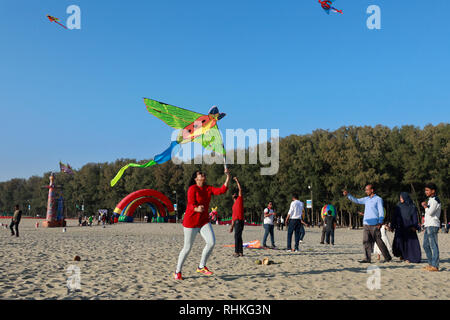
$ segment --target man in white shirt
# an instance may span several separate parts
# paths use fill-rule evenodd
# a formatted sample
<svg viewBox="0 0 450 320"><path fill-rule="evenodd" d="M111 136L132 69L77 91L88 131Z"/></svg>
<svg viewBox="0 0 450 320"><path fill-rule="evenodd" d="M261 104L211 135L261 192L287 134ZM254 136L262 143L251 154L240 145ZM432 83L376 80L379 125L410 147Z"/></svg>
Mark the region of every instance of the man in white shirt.
<svg viewBox="0 0 450 320"><path fill-rule="evenodd" d="M434 183L428 183L425 187L425 193L428 198L428 202L423 202L422 205L425 210L425 221L424 225L425 229L423 243L423 247L427 257L429 265L423 268L424 270L431 271L439 271L439 259L438 236L440 225L441 202L440 201L436 194L438 189Z"/></svg>
<svg viewBox="0 0 450 320"><path fill-rule="evenodd" d="M273 203L269 201L267 209L265 207L264 214L264 224L263 224L265 231L263 239L263 247L266 248L266 243L268 235L270 234L272 246L272 248L276 248L274 238L274 218L276 214L273 209Z"/></svg>
<svg viewBox="0 0 450 320"><path fill-rule="evenodd" d="M302 224L305 225L307 224L302 220L302 216L304 212L304 203L298 200L298 195L294 193L292 200L289 211L287 215L286 224L288 228L287 239L287 251L291 251L298 252L299 250L299 245L301 228ZM292 236L293 232L295 235L295 248L293 251L291 248Z"/></svg>

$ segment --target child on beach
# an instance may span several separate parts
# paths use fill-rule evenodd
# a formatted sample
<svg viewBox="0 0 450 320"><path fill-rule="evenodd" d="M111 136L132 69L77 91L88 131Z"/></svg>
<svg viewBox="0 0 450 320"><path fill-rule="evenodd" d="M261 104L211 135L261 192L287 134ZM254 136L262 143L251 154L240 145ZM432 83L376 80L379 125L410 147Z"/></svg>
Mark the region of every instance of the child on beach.
<svg viewBox="0 0 450 320"><path fill-rule="evenodd" d="M389 228L386 222L381 226L381 228L380 229L382 241L383 241L391 256L393 256L392 249L389 238L387 234L387 232L389 229ZM374 248L373 253L377 255L377 260L380 261L382 252L381 251L377 245L378 244L374 243Z"/></svg>

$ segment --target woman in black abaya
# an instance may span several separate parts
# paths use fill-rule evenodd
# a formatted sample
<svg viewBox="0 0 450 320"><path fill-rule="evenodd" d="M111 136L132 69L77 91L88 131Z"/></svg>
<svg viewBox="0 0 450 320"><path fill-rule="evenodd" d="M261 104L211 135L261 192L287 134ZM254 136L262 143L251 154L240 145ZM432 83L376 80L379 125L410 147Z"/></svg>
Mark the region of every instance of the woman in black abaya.
<svg viewBox="0 0 450 320"><path fill-rule="evenodd" d="M402 260L412 263L421 263L421 250L417 232L420 228L418 224L417 208L414 205L408 193L402 192L400 195L400 201L396 207L391 227L395 234L393 244L393 252L394 256L398 257Z"/></svg>

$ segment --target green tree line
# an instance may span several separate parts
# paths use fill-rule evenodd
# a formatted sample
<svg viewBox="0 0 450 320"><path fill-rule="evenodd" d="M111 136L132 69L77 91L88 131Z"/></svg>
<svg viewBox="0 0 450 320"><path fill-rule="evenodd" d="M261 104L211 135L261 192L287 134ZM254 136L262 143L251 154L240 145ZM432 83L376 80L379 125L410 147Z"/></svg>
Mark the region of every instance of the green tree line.
<svg viewBox="0 0 450 320"><path fill-rule="evenodd" d="M242 184L246 219L260 222L263 210L269 200L274 202L276 213L286 215L293 193L297 193L303 202L312 197L314 211L308 210L307 217L310 222L318 222L321 206L332 203L338 211L338 222L342 225L354 225L361 222L357 213L362 210L362 206L355 205L342 196L342 190L346 189L358 198L364 196L363 187L369 182L375 185L376 193L382 197L389 218L398 202L400 192L405 191L410 193L417 206L425 200L424 185L428 182L436 182L443 209L441 220L447 222L447 210L450 199L449 187L450 125L444 123L434 126L429 124L422 129L414 126L406 126L390 128L384 126L342 127L334 131L320 129L305 135L291 135L281 139L279 145L279 172L275 175L260 175L261 164L228 165L232 175L237 176ZM194 170L200 169L206 173L208 184L219 186L225 181L223 164L203 164L199 165L186 163L179 165L169 162L146 169L130 168L116 186L112 188L109 183L121 167L136 159L121 159L111 163L88 163L71 175L64 173L56 173L56 183L65 200L66 216L75 217L83 204L86 214L96 213L98 209L113 210L118 202L128 194L140 189L157 189L178 204L178 215L182 215L185 207L187 186ZM50 171L41 176L34 176L28 179L14 179L0 183L0 212L4 215L12 213L15 204L19 204L25 214L45 216L46 209ZM227 195L212 197L211 207L218 206L219 218L230 218L233 201L231 196L237 189L233 181ZM257 148L245 149L247 160ZM148 159L139 162L145 163Z"/></svg>

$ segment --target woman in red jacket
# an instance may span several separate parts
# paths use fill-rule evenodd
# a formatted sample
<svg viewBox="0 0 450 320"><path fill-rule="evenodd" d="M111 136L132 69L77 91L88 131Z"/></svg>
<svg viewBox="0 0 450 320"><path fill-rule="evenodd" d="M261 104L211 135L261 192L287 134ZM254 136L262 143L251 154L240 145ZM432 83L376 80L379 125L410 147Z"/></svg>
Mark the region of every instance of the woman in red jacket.
<svg viewBox="0 0 450 320"><path fill-rule="evenodd" d="M209 221L209 205L212 195L219 195L225 193L228 189L230 175L228 169L225 168L226 180L221 188L212 187L206 184L206 176L203 172L199 171L194 172L190 182L187 194L187 206L183 221L184 233L184 246L179 256L177 267L174 277L177 280L183 280L181 270L186 258L190 251L195 240L196 235L200 233L206 243L202 253L200 264L196 271L206 275L210 275L214 274L206 267L207 260L210 255L215 244L215 237L213 229Z"/></svg>

